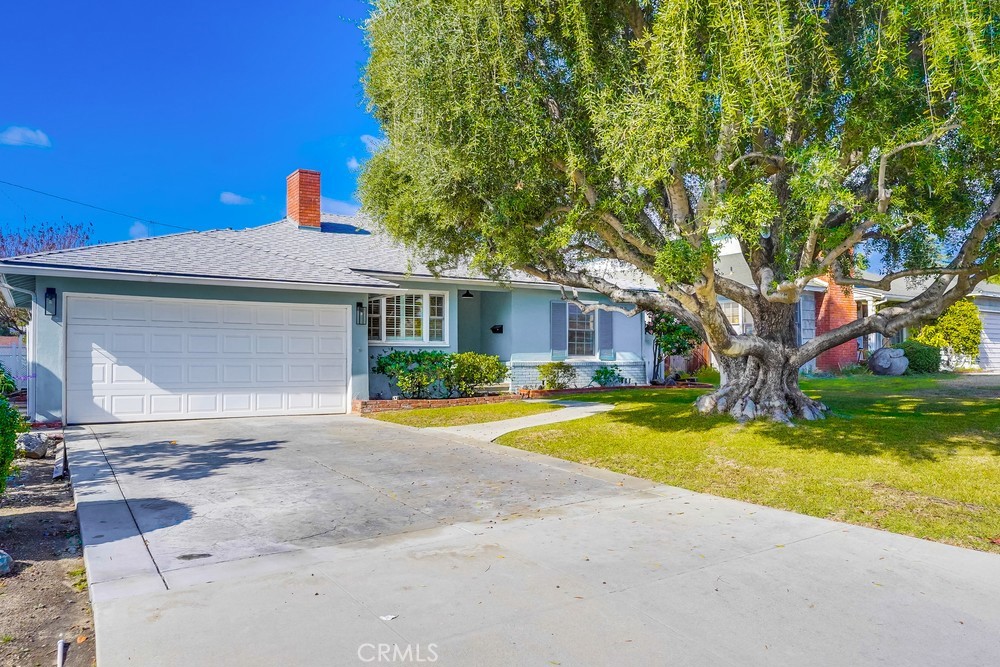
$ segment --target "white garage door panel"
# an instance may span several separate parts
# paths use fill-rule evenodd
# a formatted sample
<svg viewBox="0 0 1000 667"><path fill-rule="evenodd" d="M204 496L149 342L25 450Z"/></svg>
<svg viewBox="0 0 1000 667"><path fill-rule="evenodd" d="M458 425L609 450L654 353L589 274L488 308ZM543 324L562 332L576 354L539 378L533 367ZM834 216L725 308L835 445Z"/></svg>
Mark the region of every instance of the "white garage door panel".
<svg viewBox="0 0 1000 667"><path fill-rule="evenodd" d="M988 303L983 303L980 313L983 326L980 349L980 366L985 370L1000 370L1000 302Z"/></svg>
<svg viewBox="0 0 1000 667"><path fill-rule="evenodd" d="M67 422L76 423L285 414L346 412L347 406L348 366L348 308L340 306L300 306L130 298L72 297L67 298L67 373L66 378Z"/></svg>

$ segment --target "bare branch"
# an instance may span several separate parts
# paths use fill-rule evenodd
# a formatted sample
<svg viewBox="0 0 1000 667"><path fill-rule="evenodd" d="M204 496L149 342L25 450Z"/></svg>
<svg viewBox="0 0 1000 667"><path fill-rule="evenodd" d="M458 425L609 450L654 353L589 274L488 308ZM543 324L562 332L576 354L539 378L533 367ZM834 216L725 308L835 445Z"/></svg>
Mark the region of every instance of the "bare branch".
<svg viewBox="0 0 1000 667"><path fill-rule="evenodd" d="M759 161L772 169L769 173L775 173L783 169L786 164L786 159L782 156L771 155L761 152L750 152L742 155L728 165L729 171L734 171L741 162L749 160Z"/></svg>
<svg viewBox="0 0 1000 667"><path fill-rule="evenodd" d="M844 275L841 269L835 266L833 272L835 282L839 285L850 285L886 291L890 290L893 282L898 279L909 277L957 275L973 272L973 268L961 269L952 269L939 267L920 269L908 269L891 273L877 280L872 280L852 277Z"/></svg>
<svg viewBox="0 0 1000 667"><path fill-rule="evenodd" d="M622 313L628 317L632 317L642 312L644 310L635 304L632 308L626 308L612 304L593 303L587 304L580 300L576 289L573 289L572 296L567 293L565 286L560 285L561 299L575 305L584 313L594 312L600 310Z"/></svg>

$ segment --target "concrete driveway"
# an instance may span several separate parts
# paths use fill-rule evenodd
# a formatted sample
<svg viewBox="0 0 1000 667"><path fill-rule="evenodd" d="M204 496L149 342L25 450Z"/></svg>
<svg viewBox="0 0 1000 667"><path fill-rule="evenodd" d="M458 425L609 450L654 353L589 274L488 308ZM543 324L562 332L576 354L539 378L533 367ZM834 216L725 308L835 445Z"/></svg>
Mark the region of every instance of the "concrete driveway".
<svg viewBox="0 0 1000 667"><path fill-rule="evenodd" d="M976 665L995 664L1000 651L1000 557L680 490L504 447L351 417L293 417L77 427L66 432L95 610L99 667L123 665L288 665L411 664L468 665Z"/></svg>

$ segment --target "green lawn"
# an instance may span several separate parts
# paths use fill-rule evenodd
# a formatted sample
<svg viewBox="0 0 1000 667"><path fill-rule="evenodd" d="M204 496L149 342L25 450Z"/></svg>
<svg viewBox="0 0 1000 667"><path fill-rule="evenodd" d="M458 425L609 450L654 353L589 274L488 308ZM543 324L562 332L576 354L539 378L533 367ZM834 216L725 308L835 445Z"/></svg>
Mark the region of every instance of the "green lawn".
<svg viewBox="0 0 1000 667"><path fill-rule="evenodd" d="M501 403L464 406L394 411L374 414L373 418L398 424L425 428L455 426L504 420L546 412L560 408L560 406L544 403L510 401Z"/></svg>
<svg viewBox="0 0 1000 667"><path fill-rule="evenodd" d="M1000 377L952 376L885 378L869 376L803 381L804 390L829 404L834 414L824 421L798 423L795 428L756 422L744 426L722 417L702 417L691 410L698 390L633 390L576 396L574 400L616 402L616 410L593 417L515 432L502 437L501 443L697 491L999 553L1000 549Z"/></svg>

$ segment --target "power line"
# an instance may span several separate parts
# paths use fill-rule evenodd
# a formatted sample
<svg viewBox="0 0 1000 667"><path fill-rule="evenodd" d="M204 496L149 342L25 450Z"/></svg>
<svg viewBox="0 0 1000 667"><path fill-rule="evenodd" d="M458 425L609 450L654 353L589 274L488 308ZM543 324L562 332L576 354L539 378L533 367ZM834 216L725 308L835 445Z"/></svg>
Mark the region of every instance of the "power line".
<svg viewBox="0 0 1000 667"><path fill-rule="evenodd" d="M0 180L0 184L6 185L63 201L85 207L131 219L132 220L160 226L185 231L198 231L193 229L155 221L128 214L61 196L39 190L7 181Z"/></svg>

